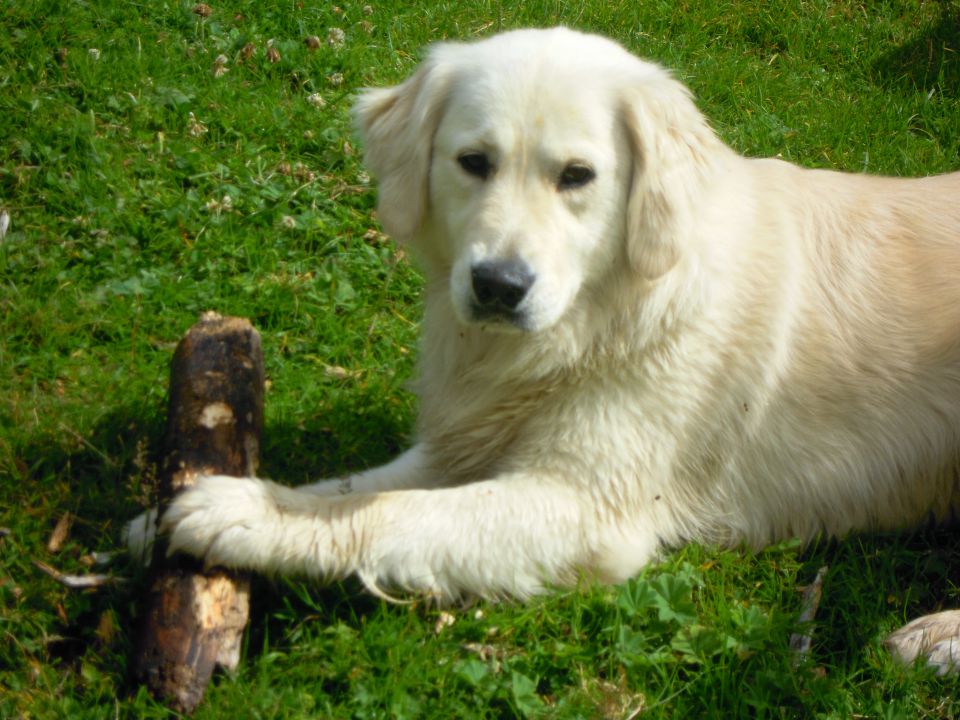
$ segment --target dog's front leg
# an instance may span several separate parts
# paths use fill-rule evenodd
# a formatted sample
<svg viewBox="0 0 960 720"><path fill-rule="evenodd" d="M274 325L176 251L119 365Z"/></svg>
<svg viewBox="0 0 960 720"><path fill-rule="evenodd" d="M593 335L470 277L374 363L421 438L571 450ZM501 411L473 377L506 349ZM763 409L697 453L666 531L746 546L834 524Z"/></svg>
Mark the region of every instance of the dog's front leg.
<svg viewBox="0 0 960 720"><path fill-rule="evenodd" d="M427 448L418 443L387 464L343 477L300 486L296 489L322 496L378 492L389 490L396 490L437 487L442 483L430 465Z"/></svg>
<svg viewBox="0 0 960 720"><path fill-rule="evenodd" d="M382 595L385 589L425 594L442 602L464 597L530 596L549 586L575 582L578 571L589 567L599 544L595 514L585 493L556 479L516 474L458 487L333 496L324 496L252 478L206 477L175 499L163 519L162 528L170 533L170 550L182 550L203 558L209 563L270 573L302 573L330 580L356 573L371 590Z"/></svg>
<svg viewBox="0 0 960 720"><path fill-rule="evenodd" d="M298 487L301 491L323 496L339 496L357 493L366 493L393 490L436 487L440 484L428 461L428 453L422 444L417 444L387 464L355 474ZM155 507L132 519L124 529L123 539L133 557L138 559L145 565L149 565L153 545L158 512Z"/></svg>

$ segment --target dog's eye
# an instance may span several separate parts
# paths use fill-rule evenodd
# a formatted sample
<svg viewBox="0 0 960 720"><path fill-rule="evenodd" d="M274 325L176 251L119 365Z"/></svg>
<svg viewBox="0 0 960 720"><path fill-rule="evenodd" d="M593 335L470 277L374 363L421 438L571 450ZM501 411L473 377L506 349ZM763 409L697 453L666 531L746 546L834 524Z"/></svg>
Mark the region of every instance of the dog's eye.
<svg viewBox="0 0 960 720"><path fill-rule="evenodd" d="M562 190L582 187L592 181L595 177L594 171L588 166L581 163L571 163L565 167L560 176L558 182L558 189Z"/></svg>
<svg viewBox="0 0 960 720"><path fill-rule="evenodd" d="M486 179L489 175L492 169L490 162L486 155L480 152L470 151L462 154L458 156L457 161L461 168L467 173L481 179Z"/></svg>

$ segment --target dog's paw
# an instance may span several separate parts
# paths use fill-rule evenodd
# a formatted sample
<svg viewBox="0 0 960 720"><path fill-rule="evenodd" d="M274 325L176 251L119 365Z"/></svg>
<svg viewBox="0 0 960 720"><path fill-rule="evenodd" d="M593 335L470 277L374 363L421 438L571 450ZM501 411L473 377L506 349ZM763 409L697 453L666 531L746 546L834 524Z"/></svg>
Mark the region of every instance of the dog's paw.
<svg viewBox="0 0 960 720"><path fill-rule="evenodd" d="M956 673L960 668L960 610L951 610L918 618L890 634L883 642L896 659L905 664L911 664L921 658L940 675Z"/></svg>
<svg viewBox="0 0 960 720"><path fill-rule="evenodd" d="M206 476L198 479L195 485L177 496L163 515L159 531L169 536L169 553L184 552L204 560L208 566L221 565L232 567L257 567L259 557L270 544L270 539L277 526L277 505L270 491L271 483L253 478L242 478L223 476Z"/></svg>

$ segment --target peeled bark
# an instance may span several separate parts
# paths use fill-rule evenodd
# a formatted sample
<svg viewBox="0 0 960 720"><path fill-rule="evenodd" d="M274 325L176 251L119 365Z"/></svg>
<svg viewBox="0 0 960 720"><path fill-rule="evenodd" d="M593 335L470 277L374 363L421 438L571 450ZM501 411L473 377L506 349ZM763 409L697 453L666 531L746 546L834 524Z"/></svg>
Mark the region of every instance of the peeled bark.
<svg viewBox="0 0 960 720"><path fill-rule="evenodd" d="M263 418L264 372L260 336L247 320L205 313L178 345L171 364L169 403L163 461L161 465L160 511L178 493L190 487L201 475L253 476L257 468ZM162 537L155 542L149 587L143 605L145 609L133 670L139 681L146 683L153 694L180 712L191 713L199 704L215 668L235 669L239 661L242 636L249 615L249 575L218 568L205 569L201 561L181 555L167 556L166 543Z"/></svg>

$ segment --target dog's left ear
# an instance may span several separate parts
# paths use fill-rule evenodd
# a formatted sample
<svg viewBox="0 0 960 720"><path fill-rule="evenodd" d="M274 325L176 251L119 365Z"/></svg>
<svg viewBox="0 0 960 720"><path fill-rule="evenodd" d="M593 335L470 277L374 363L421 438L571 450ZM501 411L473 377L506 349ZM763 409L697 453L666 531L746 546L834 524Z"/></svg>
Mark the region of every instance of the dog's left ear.
<svg viewBox="0 0 960 720"><path fill-rule="evenodd" d="M366 166L379 181L378 213L380 221L386 232L399 241L409 240L419 229L424 219L428 198L429 169L434 135L440 119L450 84L450 80L436 48L409 79L395 87L366 89L357 97L352 111L355 128L364 145L364 158Z"/></svg>
<svg viewBox="0 0 960 720"><path fill-rule="evenodd" d="M623 91L623 113L634 160L631 188L628 205L627 247L630 263L645 278L654 279L664 274L677 263L684 249L685 236L691 229L697 210L697 199L714 160L724 147L693 102L689 90L660 67L644 63L644 75Z"/></svg>

